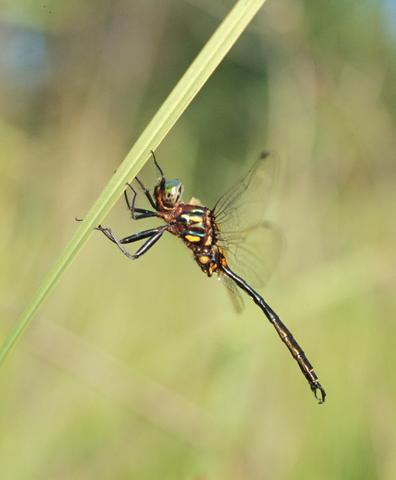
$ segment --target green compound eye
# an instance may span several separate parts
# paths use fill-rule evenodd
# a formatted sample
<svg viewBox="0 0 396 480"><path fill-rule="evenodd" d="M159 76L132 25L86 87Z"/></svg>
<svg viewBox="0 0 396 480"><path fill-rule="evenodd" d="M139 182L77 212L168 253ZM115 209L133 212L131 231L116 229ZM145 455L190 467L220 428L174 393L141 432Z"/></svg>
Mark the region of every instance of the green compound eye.
<svg viewBox="0 0 396 480"><path fill-rule="evenodd" d="M183 185L180 181L176 179L166 180L163 189L163 197L166 204L170 206L175 205L180 201L183 189Z"/></svg>

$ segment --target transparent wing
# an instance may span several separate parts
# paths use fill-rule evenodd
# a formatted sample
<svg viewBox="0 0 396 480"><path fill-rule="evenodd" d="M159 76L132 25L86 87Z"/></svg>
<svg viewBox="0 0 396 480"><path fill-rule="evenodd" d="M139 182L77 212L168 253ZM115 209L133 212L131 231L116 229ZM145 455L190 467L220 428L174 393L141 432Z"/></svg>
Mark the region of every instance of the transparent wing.
<svg viewBox="0 0 396 480"><path fill-rule="evenodd" d="M218 277L222 284L226 287L228 292L235 311L239 314L243 311L244 307L244 303L243 298L240 291L234 282L230 278L220 272Z"/></svg>
<svg viewBox="0 0 396 480"><path fill-rule="evenodd" d="M262 156L255 163L244 178L221 197L214 209L215 220L219 230L218 235L218 244L224 249L227 260L231 268L237 273L244 277L253 287L262 287L268 279L278 261L283 244L283 239L280 229L273 224L264 220L265 208L271 193L277 168L274 158L267 154Z"/></svg>
<svg viewBox="0 0 396 480"><path fill-rule="evenodd" d="M217 224L222 226L224 232L231 232L241 230L264 219L265 208L271 195L275 177L278 170L278 162L276 162L274 156L266 152L261 154L260 158L255 162L248 172L247 175L225 193L217 202L213 209Z"/></svg>
<svg viewBox="0 0 396 480"><path fill-rule="evenodd" d="M253 287L262 287L268 280L275 267L278 262L283 245L283 237L278 227L271 223L263 221L263 222L252 226L232 235L224 235L220 233L220 239L218 243L224 250L227 261L232 269L246 280Z"/></svg>

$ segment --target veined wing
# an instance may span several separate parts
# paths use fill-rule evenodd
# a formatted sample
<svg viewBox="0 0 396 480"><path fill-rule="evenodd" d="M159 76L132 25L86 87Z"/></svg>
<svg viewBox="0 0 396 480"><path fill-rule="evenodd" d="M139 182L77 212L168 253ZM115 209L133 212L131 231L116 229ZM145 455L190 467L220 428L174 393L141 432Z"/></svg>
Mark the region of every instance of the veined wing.
<svg viewBox="0 0 396 480"><path fill-rule="evenodd" d="M246 279L253 287L261 287L266 282L278 260L283 243L282 235L279 228L264 219L265 208L271 193L275 176L277 169L277 165L273 157L264 153L253 165L246 176L220 198L214 209L215 220L218 227L218 243L224 250L226 258L232 269Z"/></svg>
<svg viewBox="0 0 396 480"><path fill-rule="evenodd" d="M252 287L260 288L266 283L278 262L283 245L283 237L279 228L272 223L263 221L244 230L233 234L224 234L220 233L218 244L223 248L226 259L232 269L250 283Z"/></svg>
<svg viewBox="0 0 396 480"><path fill-rule="evenodd" d="M216 203L213 209L217 224L222 227L221 230L225 233L230 233L242 230L251 225L256 224L264 219L264 214L266 206L271 195L275 177L278 169L278 165L273 156L264 151L252 166L245 177L227 191Z"/></svg>

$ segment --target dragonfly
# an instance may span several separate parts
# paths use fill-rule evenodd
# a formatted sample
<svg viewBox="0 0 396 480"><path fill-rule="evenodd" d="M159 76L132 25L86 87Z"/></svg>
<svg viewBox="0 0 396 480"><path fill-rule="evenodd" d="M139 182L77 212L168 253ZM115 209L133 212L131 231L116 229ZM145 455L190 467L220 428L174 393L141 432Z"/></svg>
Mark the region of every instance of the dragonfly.
<svg viewBox="0 0 396 480"><path fill-rule="evenodd" d="M152 209L136 207L137 192L129 182L123 194L132 219L139 220L154 217L161 219L164 223L159 226L132 234L123 238L118 238L110 228L100 225L96 228L118 247L125 256L132 260L138 259L157 243L166 231L180 238L191 251L197 264L208 277L218 275L235 297L237 305L241 305L240 291L245 292L261 310L271 324L297 363L319 403L324 403L326 394L314 369L303 350L290 331L262 296L253 287L262 283L261 265L265 254L265 237L269 229L269 223L262 220L264 204L263 198L270 190L271 174L270 155L264 152L241 180L218 199L213 208L205 207L194 197L189 203L182 202L183 184L177 179L167 179L154 154L151 150L153 162L160 175L158 182L151 193L137 176L137 182ZM145 241L134 253L130 253L124 246L141 240ZM238 269L238 274L233 270Z"/></svg>

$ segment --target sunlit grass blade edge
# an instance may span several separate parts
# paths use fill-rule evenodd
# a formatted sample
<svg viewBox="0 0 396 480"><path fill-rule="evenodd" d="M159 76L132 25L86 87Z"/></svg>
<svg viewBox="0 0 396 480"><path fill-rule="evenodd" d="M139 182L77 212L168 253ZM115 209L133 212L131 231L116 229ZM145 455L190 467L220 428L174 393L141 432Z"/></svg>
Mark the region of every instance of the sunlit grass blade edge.
<svg viewBox="0 0 396 480"><path fill-rule="evenodd" d="M33 298L21 315L16 324L0 349L0 364L4 360L33 317L35 313L44 300L54 288L61 275L70 264L87 240L94 227L100 223L123 192L126 182L132 180L140 170L149 157L151 149L156 149L167 134L241 34L262 5L265 0L239 0L209 40L174 88L135 143L128 154L95 202L58 259L43 281Z"/></svg>

